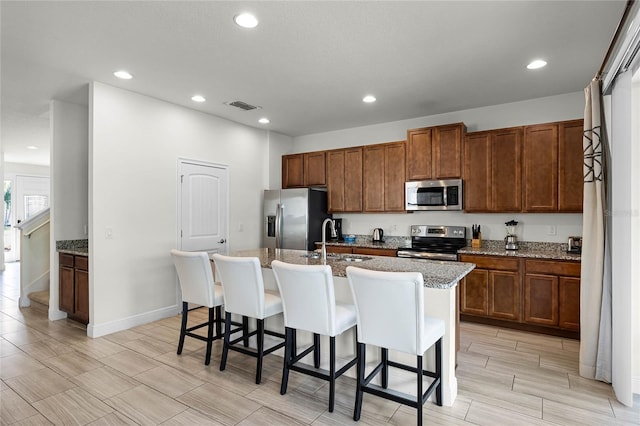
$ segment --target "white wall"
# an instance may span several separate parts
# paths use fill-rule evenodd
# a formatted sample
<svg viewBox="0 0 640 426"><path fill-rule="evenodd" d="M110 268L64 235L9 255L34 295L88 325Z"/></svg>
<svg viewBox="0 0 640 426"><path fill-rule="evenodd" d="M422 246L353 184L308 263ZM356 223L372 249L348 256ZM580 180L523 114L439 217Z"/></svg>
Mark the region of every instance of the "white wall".
<svg viewBox="0 0 640 426"><path fill-rule="evenodd" d="M513 103L473 109L425 117L297 137L290 153L340 148L352 146L365 145L406 139L407 129L459 122L464 122L469 132L523 125L582 118L584 109L584 96L582 92L568 94ZM463 212L418 212L411 214L343 214L334 216L343 218L344 233L369 234L376 227L382 227L386 235L408 236L410 224L455 225L469 226L474 223L482 225L483 239L501 240L506 235L504 222L513 219L520 221L518 236L524 241L566 242L568 236L582 235L582 214L467 214ZM548 235L549 226L556 226L556 235ZM272 162L271 167L281 169L281 164Z"/></svg>
<svg viewBox="0 0 640 426"><path fill-rule="evenodd" d="M50 102L51 130L50 148L51 158L50 164L52 189L50 203L51 220L50 261L50 293L49 318L53 320L66 317L66 313L59 310L59 260L55 241L64 240L87 239L88 211L88 106L55 100Z"/></svg>
<svg viewBox="0 0 640 426"><path fill-rule="evenodd" d="M263 190L267 188L268 137L266 132L155 99L94 82L90 90L89 203L90 292L91 296L89 335L98 336L177 313L178 309L175 271L169 255L170 249L177 246L177 158L184 158L229 165L229 249L233 250L259 247ZM106 239L105 228L113 229L113 239ZM243 231L239 231L239 224L243 224Z"/></svg>
<svg viewBox="0 0 640 426"><path fill-rule="evenodd" d="M50 167L48 166L35 165L31 164L13 163L8 162L4 164L4 168L5 180L9 177L17 175L41 176L50 177Z"/></svg>

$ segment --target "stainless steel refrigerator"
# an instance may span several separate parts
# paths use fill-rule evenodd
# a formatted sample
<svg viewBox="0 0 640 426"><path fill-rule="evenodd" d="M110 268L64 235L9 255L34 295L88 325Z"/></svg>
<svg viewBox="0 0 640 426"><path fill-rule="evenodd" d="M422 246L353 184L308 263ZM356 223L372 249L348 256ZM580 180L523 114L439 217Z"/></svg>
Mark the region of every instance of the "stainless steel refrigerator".
<svg viewBox="0 0 640 426"><path fill-rule="evenodd" d="M307 188L297 189L265 190L264 197L263 237L262 242L263 247L306 250L315 250L315 242L322 241L322 221L331 215L327 213L327 194L325 190Z"/></svg>

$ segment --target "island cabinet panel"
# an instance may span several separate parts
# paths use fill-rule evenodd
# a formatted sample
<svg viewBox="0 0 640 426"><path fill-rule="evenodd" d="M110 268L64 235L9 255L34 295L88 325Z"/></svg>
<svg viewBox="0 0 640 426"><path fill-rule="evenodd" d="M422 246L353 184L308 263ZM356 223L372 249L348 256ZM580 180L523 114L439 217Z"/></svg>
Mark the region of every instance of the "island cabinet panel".
<svg viewBox="0 0 640 426"><path fill-rule="evenodd" d="M558 211L563 212L582 212L583 208L583 186L584 179L583 166L584 162L583 139L583 120L572 120L574 121L563 122L559 124L558 167Z"/></svg>
<svg viewBox="0 0 640 426"><path fill-rule="evenodd" d="M291 188L304 187L304 155L301 154L282 155L282 189Z"/></svg>
<svg viewBox="0 0 640 426"><path fill-rule="evenodd" d="M413 129L407 130L407 161L406 176L407 180L420 180L437 179L460 178L462 174L463 141L466 130L464 123L456 123L448 125Z"/></svg>
<svg viewBox="0 0 640 426"><path fill-rule="evenodd" d="M531 212L553 212L558 210L558 124L541 124L543 125L526 126L525 133L523 155L524 171L524 211Z"/></svg>
<svg viewBox="0 0 640 426"><path fill-rule="evenodd" d="M365 146L363 150L363 178L364 186L363 203L365 212L393 212L405 211L404 201L405 163L405 141Z"/></svg>
<svg viewBox="0 0 640 426"><path fill-rule="evenodd" d="M518 127L491 131L467 133L464 142L464 210L470 212L516 212L522 210L521 182L522 128Z"/></svg>
<svg viewBox="0 0 640 426"><path fill-rule="evenodd" d="M303 158L303 167L304 185L305 187L316 186L326 186L326 155L325 151L316 152L304 153Z"/></svg>
<svg viewBox="0 0 640 426"><path fill-rule="evenodd" d="M85 324L89 323L89 290L88 267L88 260L87 256L75 255L64 253L59 253L59 309L67 313L69 318Z"/></svg>

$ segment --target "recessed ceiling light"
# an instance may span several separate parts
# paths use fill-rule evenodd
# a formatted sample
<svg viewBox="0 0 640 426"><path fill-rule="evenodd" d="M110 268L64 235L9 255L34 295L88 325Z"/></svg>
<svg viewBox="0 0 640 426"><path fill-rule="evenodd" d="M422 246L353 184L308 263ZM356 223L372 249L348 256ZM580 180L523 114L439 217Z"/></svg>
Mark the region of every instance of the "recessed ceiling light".
<svg viewBox="0 0 640 426"><path fill-rule="evenodd" d="M270 123L270 120L268 118L264 118L264 117L257 120L262 124L266 124Z"/></svg>
<svg viewBox="0 0 640 426"><path fill-rule="evenodd" d="M258 21L256 17L253 15L249 13L241 13L243 14L236 15L234 18L235 23L240 26L244 28L254 28L258 25Z"/></svg>
<svg viewBox="0 0 640 426"><path fill-rule="evenodd" d="M195 95L190 99L195 102L205 102L206 100L207 99L200 95Z"/></svg>
<svg viewBox="0 0 640 426"><path fill-rule="evenodd" d="M119 70L119 71L114 72L114 75L119 78L128 80L133 78L133 75L128 72L123 70Z"/></svg>
<svg viewBox="0 0 640 426"><path fill-rule="evenodd" d="M35 150L39 149L38 147L33 145L30 145L26 147L27 149L31 150Z"/></svg>
<svg viewBox="0 0 640 426"><path fill-rule="evenodd" d="M368 103L372 103L376 101L376 98L372 95L366 95L362 100L363 102Z"/></svg>
<svg viewBox="0 0 640 426"><path fill-rule="evenodd" d="M543 67L547 65L547 62L543 60L539 59L533 61L527 65L527 69L538 69Z"/></svg>

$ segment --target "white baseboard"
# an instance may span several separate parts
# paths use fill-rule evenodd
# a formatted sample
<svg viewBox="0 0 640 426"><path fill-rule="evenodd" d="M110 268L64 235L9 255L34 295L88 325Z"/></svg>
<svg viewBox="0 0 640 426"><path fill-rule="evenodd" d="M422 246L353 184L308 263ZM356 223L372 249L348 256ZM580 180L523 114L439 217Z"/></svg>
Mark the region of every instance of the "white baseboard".
<svg viewBox="0 0 640 426"><path fill-rule="evenodd" d="M87 325L87 335L90 337L95 338L121 331L176 315L181 311L181 306L173 305L153 311L147 312L129 317L100 324L95 324L91 323Z"/></svg>

